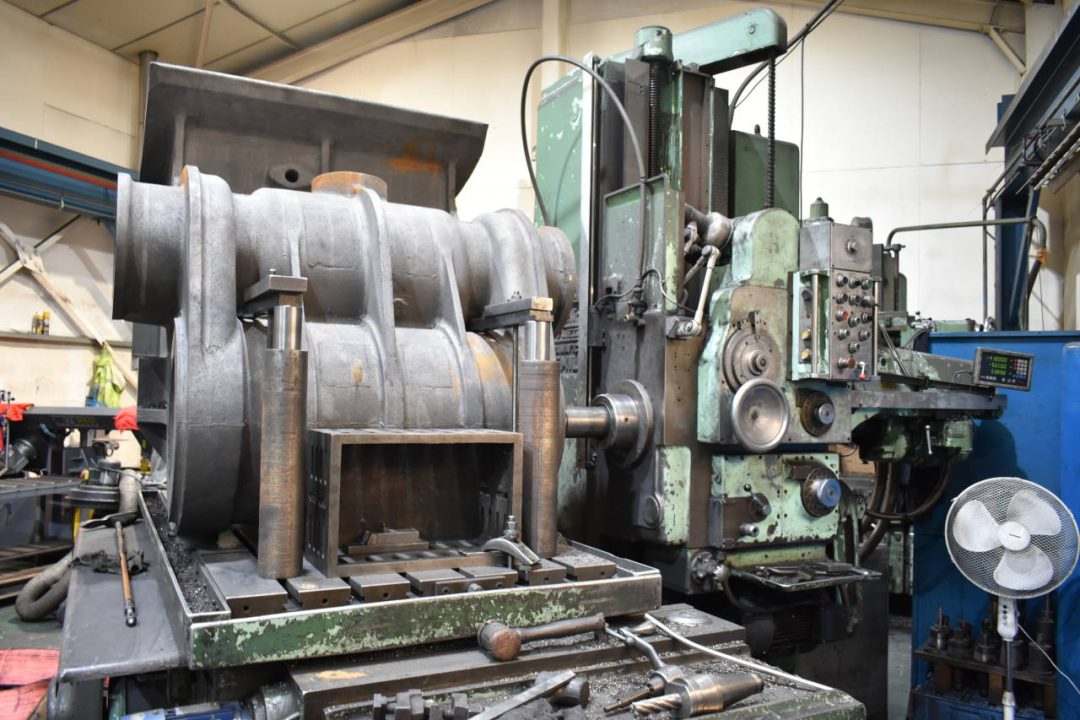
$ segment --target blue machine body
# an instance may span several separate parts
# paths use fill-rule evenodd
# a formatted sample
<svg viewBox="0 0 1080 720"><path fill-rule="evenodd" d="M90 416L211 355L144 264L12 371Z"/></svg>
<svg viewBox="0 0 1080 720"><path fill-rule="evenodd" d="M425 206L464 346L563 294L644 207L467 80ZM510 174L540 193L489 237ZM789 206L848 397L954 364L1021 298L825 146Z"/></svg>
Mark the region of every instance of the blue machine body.
<svg viewBox="0 0 1080 720"><path fill-rule="evenodd" d="M987 333L933 333L930 338L931 353L966 359L972 359L978 346L1031 354L1034 358L1031 392L998 389L1007 395L1007 407L1001 419L977 422L972 457L954 464L945 499L930 513L916 522L914 530L914 591L912 614L912 650L922 647L941 607L954 624L959 619L970 621L977 631L988 609L988 595L967 581L952 564L946 548L943 530L950 500L971 484L991 477L1014 476L1034 481L1061 497L1075 515L1080 515L1080 332L995 332ZM1076 572L1054 595L1053 606L1056 612L1056 663L1071 677L1080 677L1080 578ZM1001 709L977 702L964 705L965 711L957 716L956 697L928 698L922 693L916 699L917 717L1000 717ZM1058 684L1058 717L1080 719L1080 699L1060 677ZM1042 607L1042 599L1023 603L1021 623L1033 636L1036 616ZM913 659L912 686L917 687L928 678L928 662ZM1032 716L1018 711L1017 717Z"/></svg>

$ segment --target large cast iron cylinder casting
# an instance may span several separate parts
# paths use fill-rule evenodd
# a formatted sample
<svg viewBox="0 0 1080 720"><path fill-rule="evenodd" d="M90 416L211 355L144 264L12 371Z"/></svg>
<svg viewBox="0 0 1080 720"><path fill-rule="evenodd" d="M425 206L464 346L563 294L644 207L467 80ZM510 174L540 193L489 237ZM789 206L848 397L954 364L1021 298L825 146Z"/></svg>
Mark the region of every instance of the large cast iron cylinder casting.
<svg viewBox="0 0 1080 720"><path fill-rule="evenodd" d="M503 210L466 223L443 211L386 202L375 188L350 172L313 185L320 193L263 188L249 195L234 194L223 180L186 167L179 186L143 185L122 174L118 187L114 316L171 328L172 367L167 436L171 519L183 534L210 534L254 518L259 503L260 423L277 399L261 394L264 374L282 369L267 367L268 328L244 308L243 291L272 274L306 277L301 348L307 355L305 428L471 428L512 429L512 408L509 347L465 328L488 307L520 297L552 297L556 333L573 303L575 261L567 237L556 229L536 229L521 212Z"/></svg>

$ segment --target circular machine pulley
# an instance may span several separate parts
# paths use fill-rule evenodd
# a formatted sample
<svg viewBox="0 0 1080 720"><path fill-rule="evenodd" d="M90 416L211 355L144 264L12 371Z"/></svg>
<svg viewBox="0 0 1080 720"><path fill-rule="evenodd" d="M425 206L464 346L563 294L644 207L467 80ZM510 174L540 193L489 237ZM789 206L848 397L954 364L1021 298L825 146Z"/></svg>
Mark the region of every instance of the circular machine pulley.
<svg viewBox="0 0 1080 720"><path fill-rule="evenodd" d="M733 332L725 345L722 362L724 378L730 387L736 388L756 378L763 377L775 381L780 367L780 355L778 347L770 335L757 325L764 324L759 321L753 328L741 327Z"/></svg>
<svg viewBox="0 0 1080 720"><path fill-rule="evenodd" d="M614 392L598 395L593 404L602 407L606 410L610 419L608 432L598 445L612 454L620 465L627 466L634 464L643 454L651 442L653 426L653 415L651 401L647 392L642 384L633 380L624 380L615 385Z"/></svg>
<svg viewBox="0 0 1080 720"><path fill-rule="evenodd" d="M787 432L789 421L789 414L787 398L780 386L770 380L760 377L748 381L739 388L731 402L730 411L730 419L732 430L739 444L746 450L753 453L767 453L780 444Z"/></svg>

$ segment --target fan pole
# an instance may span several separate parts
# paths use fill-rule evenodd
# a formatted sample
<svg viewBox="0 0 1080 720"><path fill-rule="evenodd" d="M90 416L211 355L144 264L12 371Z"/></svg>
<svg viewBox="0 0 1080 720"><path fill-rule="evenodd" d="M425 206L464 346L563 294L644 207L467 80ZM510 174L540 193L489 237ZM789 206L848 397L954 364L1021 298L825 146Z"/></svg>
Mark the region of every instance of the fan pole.
<svg viewBox="0 0 1080 720"><path fill-rule="evenodd" d="M1014 720L1016 704L1013 691L1012 644L1017 632L1017 622L1016 603L1015 599L998 596L998 622L997 627L998 633L1004 642L1005 654L1005 686L1002 697L1003 715L1004 720Z"/></svg>

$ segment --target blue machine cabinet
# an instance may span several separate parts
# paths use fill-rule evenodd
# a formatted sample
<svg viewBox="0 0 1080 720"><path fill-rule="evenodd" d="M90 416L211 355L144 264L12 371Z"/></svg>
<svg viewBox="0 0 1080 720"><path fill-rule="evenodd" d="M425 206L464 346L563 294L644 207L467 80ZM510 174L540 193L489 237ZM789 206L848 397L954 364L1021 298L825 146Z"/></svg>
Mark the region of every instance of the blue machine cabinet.
<svg viewBox="0 0 1080 720"><path fill-rule="evenodd" d="M1031 391L998 390L1008 395L1007 407L1001 419L977 422L972 458L955 464L945 498L951 500L970 484L990 477L1017 476L1036 482L1063 498L1074 514L1080 515L1080 332L996 332L988 333L934 333L929 340L931 353L970 360L979 346L1032 354L1035 358ZM988 596L968 582L953 566L946 550L943 529L949 503L943 500L935 510L916 522L914 530L914 591L912 615L912 651L924 645L940 606L953 622L964 618L977 629L987 612ZM1052 596L1056 617L1056 662L1070 677L1080 677L1080 577L1076 573ZM965 703L955 696L939 697L918 688L915 699L916 717L1000 717L1001 708L987 706L984 701ZM1080 699L1068 684L1058 678L1058 717L1080 719ZM1042 600L1026 602L1020 623L1034 636L1035 619L1042 606ZM916 689L926 681L929 669L927 661L913 659L912 686ZM1042 717L1042 713L1018 712L1016 717Z"/></svg>

